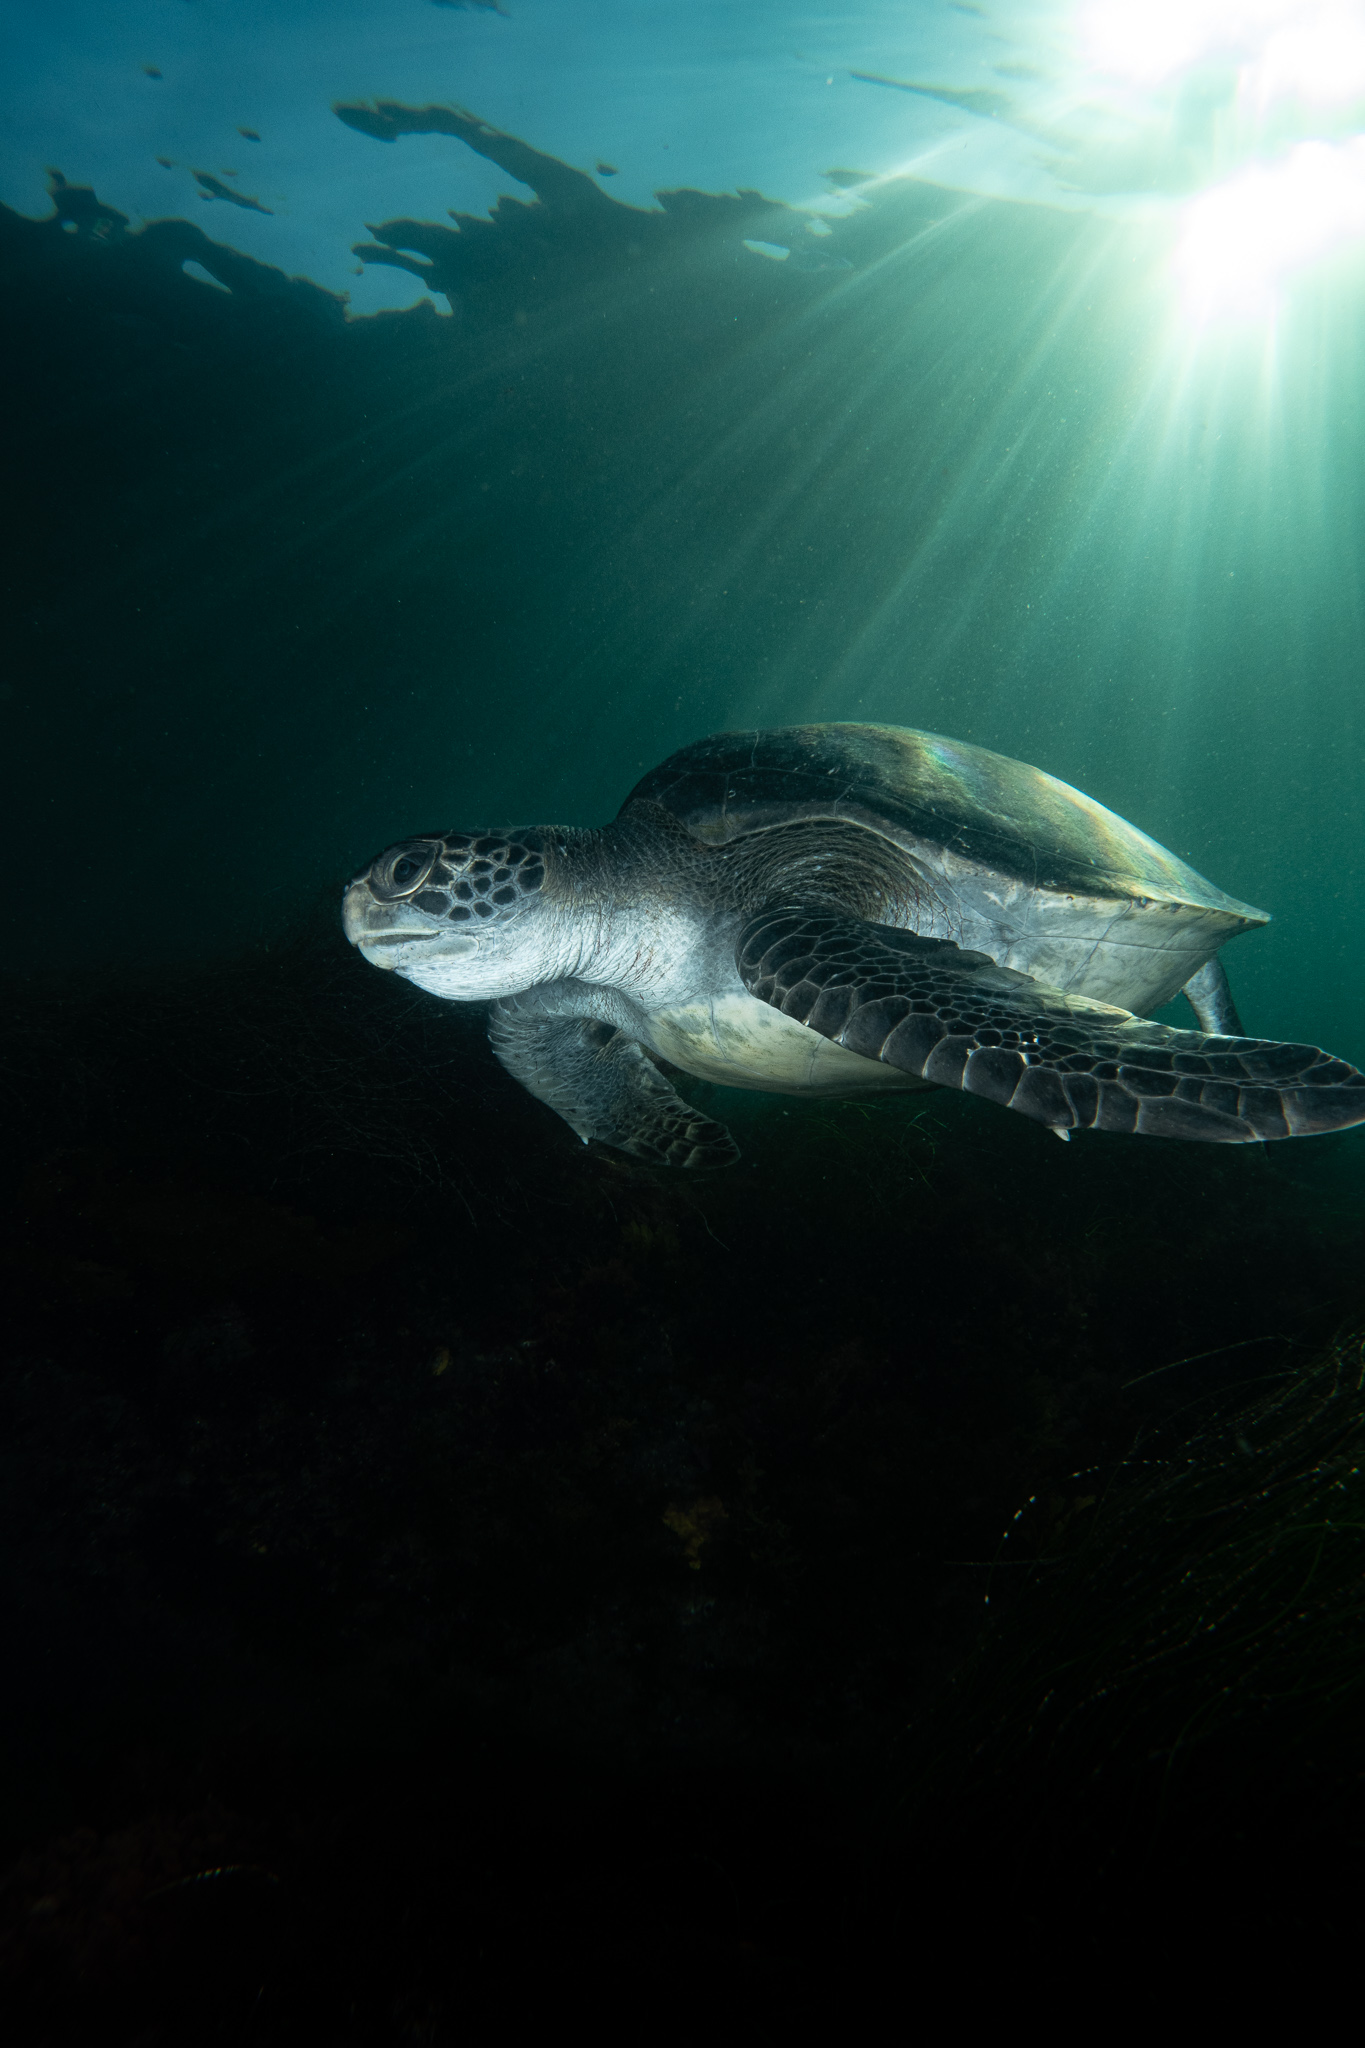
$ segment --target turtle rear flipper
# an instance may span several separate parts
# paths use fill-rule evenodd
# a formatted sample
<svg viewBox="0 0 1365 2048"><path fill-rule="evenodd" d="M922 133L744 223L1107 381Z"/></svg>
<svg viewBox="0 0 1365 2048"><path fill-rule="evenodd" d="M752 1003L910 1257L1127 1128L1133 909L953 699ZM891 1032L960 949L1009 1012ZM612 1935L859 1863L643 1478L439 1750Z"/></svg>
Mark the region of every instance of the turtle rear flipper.
<svg viewBox="0 0 1365 2048"><path fill-rule="evenodd" d="M1226 972L1218 956L1214 954L1185 984L1182 991L1194 1012L1200 1028L1204 1033L1238 1037L1246 1036L1231 990Z"/></svg>
<svg viewBox="0 0 1365 2048"><path fill-rule="evenodd" d="M750 994L847 1049L942 1085L964 1089L1043 1122L1063 1136L1075 1127L1232 1143L1321 1133L1365 1122L1365 1074L1315 1047L1174 1029L1052 989L954 944L820 910L785 907L762 912L742 930L735 955L740 975Z"/></svg>
<svg viewBox="0 0 1365 2048"><path fill-rule="evenodd" d="M740 1154L726 1127L695 1110L681 1098L632 1037L609 1024L590 1017L518 1010L513 999L494 1008L489 1037L499 1061L527 1090L557 1112L586 1143L594 1139L653 1164L694 1169L729 1166Z"/></svg>

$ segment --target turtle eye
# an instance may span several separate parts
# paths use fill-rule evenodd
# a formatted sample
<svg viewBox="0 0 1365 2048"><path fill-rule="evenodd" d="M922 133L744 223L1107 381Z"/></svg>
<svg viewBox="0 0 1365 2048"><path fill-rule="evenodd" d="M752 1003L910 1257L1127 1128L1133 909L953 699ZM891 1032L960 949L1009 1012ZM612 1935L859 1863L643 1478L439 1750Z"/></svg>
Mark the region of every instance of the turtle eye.
<svg viewBox="0 0 1365 2048"><path fill-rule="evenodd" d="M410 895L418 889L430 874L435 863L437 847L421 842L407 842L391 849L374 863L369 878L372 892L383 901Z"/></svg>

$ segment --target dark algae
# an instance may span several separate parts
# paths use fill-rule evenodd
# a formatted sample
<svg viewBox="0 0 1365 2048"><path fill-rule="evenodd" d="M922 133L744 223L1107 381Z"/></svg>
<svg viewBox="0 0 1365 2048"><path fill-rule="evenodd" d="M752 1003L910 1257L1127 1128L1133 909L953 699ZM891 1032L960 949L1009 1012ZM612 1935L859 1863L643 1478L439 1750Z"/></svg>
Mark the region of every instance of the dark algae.
<svg viewBox="0 0 1365 2048"><path fill-rule="evenodd" d="M1239 609L1222 566L1192 624L1170 601L1170 559L1153 540L1111 610L1088 548L1118 550L1132 514L1098 484L1130 443L1100 402L1127 333L1117 291L1147 230L840 169L828 181L866 201L813 235L810 208L682 189L630 206L618 142L589 175L458 107L354 101L334 111L381 163L413 142L475 152L519 186L483 216L370 219L356 258L421 278L422 304L358 319L339 294L231 248L228 227L276 206L270 110L242 101L252 194L207 151L196 218L136 222L66 160L44 220L0 209L13 518L5 552L7 924L0 1424L5 1612L0 1977L6 2040L26 2043L447 2044L547 2026L638 2039L1025 2027L1054 2032L1232 2017L1297 1979L1317 2012L1346 1982L1365 1839L1365 1218L1358 1133L1233 1146L1049 1131L943 1086L866 1102L763 1096L668 1070L687 1115L732 1135L724 1170L680 1173L578 1138L503 1072L479 1004L446 1003L361 962L341 931L341 891L357 874L459 932L549 896L554 822L584 835L669 757L709 733L851 719L955 734L1086 788L1276 922L1226 954L1247 1032L1362 1055L1349 606L1294 609L1285 552L1241 537L1264 574ZM1292 660L1324 681L1268 739L1244 706ZM1034 373L1059 322L1075 431L1028 438L1059 366ZM1334 532L1358 533L1355 412L1330 489ZM911 84L898 95L995 122L997 92ZM886 546L890 505L925 538L914 574ZM990 405L1002 423L989 458L972 438Z"/></svg>
<svg viewBox="0 0 1365 2048"><path fill-rule="evenodd" d="M1342 1926L1341 1834L1358 1823L1362 1396L1359 1214L1324 1182L1239 1151L1053 1147L1026 1127L989 1132L959 1097L783 1111L735 1095L746 1166L693 1183L553 1133L497 1069L477 1028L352 965L323 914L284 945L165 981L25 989L18 1061L32 1095L6 1233L7 1641L25 1683L7 1689L10 1984L35 2032L99 2007L116 2038L175 2038L211 2013L224 2038L442 2039L501 2010L525 1952L581 1999L604 1972L622 1999L683 1976L688 1997L787 2000L854 1969L881 1983L969 1914L1016 1969L1044 1970L1062 1942L1090 1955L1159 1939L1169 1968L1196 1960L1187 1914L1246 1961L1266 1932ZM982 1858L1008 1910L979 1896Z"/></svg>

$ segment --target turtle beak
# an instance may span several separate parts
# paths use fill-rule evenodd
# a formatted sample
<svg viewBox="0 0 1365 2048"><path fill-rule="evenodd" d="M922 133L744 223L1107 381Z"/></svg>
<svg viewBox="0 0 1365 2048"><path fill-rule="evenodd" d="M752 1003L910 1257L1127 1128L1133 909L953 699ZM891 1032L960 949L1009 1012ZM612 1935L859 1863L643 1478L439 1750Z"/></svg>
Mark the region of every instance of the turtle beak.
<svg viewBox="0 0 1365 2048"><path fill-rule="evenodd" d="M457 933L402 901L388 902L376 899L365 876L350 883L343 896L342 923L347 938L373 966L391 970L402 970L420 956L468 954L476 949L475 938Z"/></svg>

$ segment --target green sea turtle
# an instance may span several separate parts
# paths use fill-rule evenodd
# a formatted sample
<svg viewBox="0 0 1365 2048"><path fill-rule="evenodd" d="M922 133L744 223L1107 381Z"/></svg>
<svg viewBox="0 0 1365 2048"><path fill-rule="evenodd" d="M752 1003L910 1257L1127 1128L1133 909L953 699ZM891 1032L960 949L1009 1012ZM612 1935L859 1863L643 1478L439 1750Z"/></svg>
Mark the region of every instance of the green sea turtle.
<svg viewBox="0 0 1365 2048"><path fill-rule="evenodd" d="M1064 1139L1077 1127L1230 1143L1319 1133L1365 1121L1365 1074L1314 1047L1244 1037L1217 951L1230 936L1267 921L1112 812L1044 772L972 745L905 728L845 723L720 734L688 746L645 776L605 828L425 833L385 851L345 892L344 929L367 959L450 1001L491 1001L491 1044L505 1068L579 1133L659 1164L723 1165L737 1153L728 1131L677 1095L657 1061L710 1081L790 1094L844 1097L879 1089L960 1088L1038 1120ZM1183 988L1201 1029L1184 1031L1143 1019Z"/></svg>

